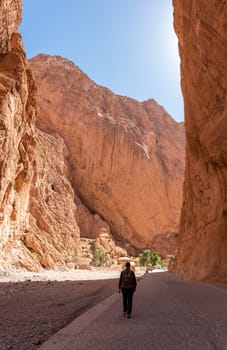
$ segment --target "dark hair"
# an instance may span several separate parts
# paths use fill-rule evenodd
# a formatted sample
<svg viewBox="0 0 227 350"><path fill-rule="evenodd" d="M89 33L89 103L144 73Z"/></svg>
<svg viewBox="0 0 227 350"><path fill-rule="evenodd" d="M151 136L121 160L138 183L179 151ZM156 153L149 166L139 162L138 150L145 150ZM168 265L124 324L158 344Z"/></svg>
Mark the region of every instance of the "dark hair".
<svg viewBox="0 0 227 350"><path fill-rule="evenodd" d="M130 266L130 262L126 262L125 266L127 267L125 268L129 268Z"/></svg>

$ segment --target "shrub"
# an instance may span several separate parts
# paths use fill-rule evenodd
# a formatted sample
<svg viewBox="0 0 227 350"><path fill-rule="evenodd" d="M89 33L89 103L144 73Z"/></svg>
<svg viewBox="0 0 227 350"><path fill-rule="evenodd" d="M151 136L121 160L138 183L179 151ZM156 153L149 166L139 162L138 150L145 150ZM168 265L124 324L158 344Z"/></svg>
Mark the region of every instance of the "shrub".
<svg viewBox="0 0 227 350"><path fill-rule="evenodd" d="M161 261L160 259L159 264L162 269L166 267L167 266L165 262L162 260Z"/></svg>
<svg viewBox="0 0 227 350"><path fill-rule="evenodd" d="M98 267L107 266L108 264L108 258L106 253L103 249L99 248L95 243L92 246L92 251L93 255L92 264L93 266Z"/></svg>

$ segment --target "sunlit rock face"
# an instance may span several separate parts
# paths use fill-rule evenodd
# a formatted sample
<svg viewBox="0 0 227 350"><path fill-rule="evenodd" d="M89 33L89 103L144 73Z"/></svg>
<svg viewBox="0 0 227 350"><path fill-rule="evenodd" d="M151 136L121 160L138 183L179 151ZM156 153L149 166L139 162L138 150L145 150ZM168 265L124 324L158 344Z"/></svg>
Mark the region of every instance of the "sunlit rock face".
<svg viewBox="0 0 227 350"><path fill-rule="evenodd" d="M172 241L178 232L178 225L182 196L182 187L184 168L184 128L182 123L178 124L168 115L166 111L153 100L140 103L132 99L115 95L108 89L98 86L72 63L63 58L40 55L30 61L38 88L37 98L38 110L37 124L39 128L47 132L56 132L62 136L69 151L67 160L70 166L71 180L75 193L89 209L107 222L113 235L129 247L139 249L149 247L156 248L152 243L162 233L164 245L159 241L159 251L172 252ZM171 250L167 243L166 237L171 240Z"/></svg>
<svg viewBox="0 0 227 350"><path fill-rule="evenodd" d="M177 272L179 276L192 279L222 281L227 282L227 124L226 81L226 27L224 26L227 13L226 1L222 0L217 1L195 0L174 0L174 24L179 40L179 45L181 60L181 81L185 105L186 147L186 167L183 208L181 216L181 222L177 261Z"/></svg>
<svg viewBox="0 0 227 350"><path fill-rule="evenodd" d="M9 53L10 49L10 44L12 36L12 34L17 32L17 29L21 21L22 17L22 1L20 0L1 0L0 3L0 51L1 55Z"/></svg>
<svg viewBox="0 0 227 350"><path fill-rule="evenodd" d="M64 159L65 148L63 140L57 135L48 135L35 130L35 121L36 107L34 98L36 90L34 82L24 51L20 35L16 33L21 17L22 6L21 1L4 1L0 2L0 269L23 268L34 271L44 267L75 266L79 253L79 230L76 220L76 207L74 201L74 192L67 178L67 166Z"/></svg>
<svg viewBox="0 0 227 350"><path fill-rule="evenodd" d="M0 2L0 93L0 267L9 267L12 263L19 264L20 260L25 258L26 252L21 259L20 254L24 248L21 238L27 225L28 221L29 192L33 176L34 162L34 149L35 145L34 134L34 117L35 113L34 94L35 90L34 83L30 70L28 66L20 36L16 33L17 27L21 19L21 12L22 6L21 1L3 1Z"/></svg>
<svg viewBox="0 0 227 350"><path fill-rule="evenodd" d="M74 268L78 263L80 256L80 233L76 218L77 210L74 200L74 192L68 178L68 169L65 163L64 156L67 152L63 139L58 135L49 135L36 129L36 138L35 161L34 176L30 192L29 215L29 228L23 238L23 242L26 247L32 254L35 264L37 268L45 267L52 268L64 267ZM29 269L35 269L32 265ZM29 268L27 263L24 267Z"/></svg>

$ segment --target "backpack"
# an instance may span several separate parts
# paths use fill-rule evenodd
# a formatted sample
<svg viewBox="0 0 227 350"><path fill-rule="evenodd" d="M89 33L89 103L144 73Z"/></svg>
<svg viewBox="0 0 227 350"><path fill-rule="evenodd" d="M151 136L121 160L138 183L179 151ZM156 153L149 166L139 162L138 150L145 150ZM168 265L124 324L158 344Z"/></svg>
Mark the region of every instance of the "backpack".
<svg viewBox="0 0 227 350"><path fill-rule="evenodd" d="M122 287L125 288L131 288L135 287L134 279L134 275L132 271L127 269L123 271L122 272Z"/></svg>

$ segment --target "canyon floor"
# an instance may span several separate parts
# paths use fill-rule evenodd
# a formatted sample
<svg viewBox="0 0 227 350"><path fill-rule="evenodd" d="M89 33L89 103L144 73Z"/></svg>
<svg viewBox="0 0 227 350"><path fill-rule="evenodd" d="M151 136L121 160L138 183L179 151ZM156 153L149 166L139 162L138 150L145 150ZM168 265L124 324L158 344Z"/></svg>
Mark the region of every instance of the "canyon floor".
<svg viewBox="0 0 227 350"><path fill-rule="evenodd" d="M83 313L118 290L118 283L119 271L90 271L77 270L73 271L46 271L37 273L20 271L0 272L0 318L1 322L0 333L0 350L35 350L52 335Z"/></svg>
<svg viewBox="0 0 227 350"><path fill-rule="evenodd" d="M120 294L116 293L83 314L41 346L39 350L85 350L89 349L102 350L142 350L146 349L159 350L227 350L227 285L192 282L179 280L173 273L147 273L138 284L133 300L133 309L131 319L124 317L122 311L122 299Z"/></svg>
<svg viewBox="0 0 227 350"><path fill-rule="evenodd" d="M152 348L158 350L199 350L203 349L212 350L225 350L227 346L227 285L180 281L171 273L151 273L138 278L139 282L135 295L132 319L128 320L122 316L121 295L117 294L119 271L86 271L78 270L76 271L46 271L39 273L17 271L0 273L0 350L35 350L41 347L45 349L83 350L92 348L97 349L133 349L140 350ZM52 335L65 327L71 329L63 335L64 344L54 344L52 348ZM100 303L112 295L113 302L101 313L94 311L91 317L91 311L100 308ZM81 319L87 316L87 322ZM61 333L56 340L61 340ZM83 324L87 325L81 330ZM137 275L142 276L142 271Z"/></svg>

